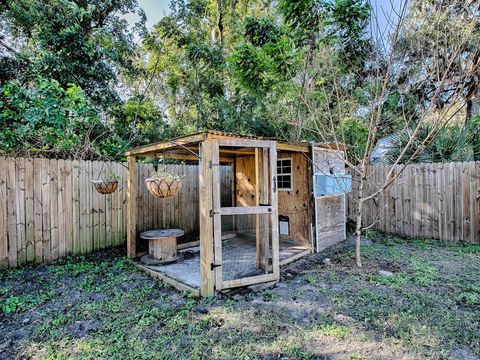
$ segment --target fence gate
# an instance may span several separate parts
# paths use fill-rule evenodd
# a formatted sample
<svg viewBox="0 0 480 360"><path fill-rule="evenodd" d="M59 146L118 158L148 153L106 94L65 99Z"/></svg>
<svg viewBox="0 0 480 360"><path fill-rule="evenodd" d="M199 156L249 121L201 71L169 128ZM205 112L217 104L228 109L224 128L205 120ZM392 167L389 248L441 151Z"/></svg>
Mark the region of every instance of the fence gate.
<svg viewBox="0 0 480 360"><path fill-rule="evenodd" d="M277 162L276 145L274 141L252 140L213 140L212 162L213 186L214 265L213 265L215 278L216 290L278 280L279 276L278 210L276 174ZM221 156L233 156L238 157L245 156L254 159L255 169L255 206L239 206L221 207L222 202L219 178L219 165Z"/></svg>

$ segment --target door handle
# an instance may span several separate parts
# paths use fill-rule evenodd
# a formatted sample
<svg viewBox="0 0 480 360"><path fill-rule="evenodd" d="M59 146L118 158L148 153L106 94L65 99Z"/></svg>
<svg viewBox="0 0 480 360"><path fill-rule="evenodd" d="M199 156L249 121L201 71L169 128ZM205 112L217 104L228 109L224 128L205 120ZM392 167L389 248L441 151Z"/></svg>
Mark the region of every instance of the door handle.
<svg viewBox="0 0 480 360"><path fill-rule="evenodd" d="M275 175L273 178L273 193L276 193L277 189L277 183Z"/></svg>

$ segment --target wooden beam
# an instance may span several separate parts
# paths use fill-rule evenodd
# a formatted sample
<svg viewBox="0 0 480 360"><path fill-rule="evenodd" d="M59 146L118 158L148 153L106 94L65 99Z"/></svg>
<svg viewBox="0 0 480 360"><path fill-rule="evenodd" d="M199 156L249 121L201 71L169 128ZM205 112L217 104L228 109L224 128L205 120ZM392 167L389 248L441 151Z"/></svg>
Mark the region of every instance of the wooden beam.
<svg viewBox="0 0 480 360"><path fill-rule="evenodd" d="M281 260L279 263L280 266L284 266L301 258L307 255L312 254L312 249L307 249L303 251L288 258Z"/></svg>
<svg viewBox="0 0 480 360"><path fill-rule="evenodd" d="M259 140L241 139L237 139L233 138L235 139L230 139L218 140L219 144L219 146L242 147L250 147L254 148L263 147L270 147L273 143L274 145L275 141L265 140Z"/></svg>
<svg viewBox="0 0 480 360"><path fill-rule="evenodd" d="M262 251L260 242L261 234L260 226L261 216L260 214L255 215L256 251L256 269L260 269L263 265L261 253ZM255 204L257 207L260 206L260 165L261 167L259 156L259 148L255 148L255 156L254 160L255 166Z"/></svg>
<svg viewBox="0 0 480 360"><path fill-rule="evenodd" d="M281 142L277 142L277 149L279 150L286 151L303 152L308 153L310 150L310 145L293 144Z"/></svg>
<svg viewBox="0 0 480 360"><path fill-rule="evenodd" d="M205 297L214 295L214 278L211 266L213 262L213 217L210 215L213 210L213 203L212 193L213 189L212 178L212 169L209 164L212 159L212 141L207 138L201 145L201 158L199 170L199 187L200 235L200 292L201 296Z"/></svg>
<svg viewBox="0 0 480 360"><path fill-rule="evenodd" d="M213 176L212 174L213 182L213 206L214 248L214 263L216 267L214 271L215 279L215 288L217 291L222 289L223 279L223 270L222 266L223 262L222 257L222 231L220 210L221 202L220 195L221 197L220 188L220 169L217 165L219 161L219 149L218 140L212 140L212 150Z"/></svg>
<svg viewBox="0 0 480 360"><path fill-rule="evenodd" d="M220 154L226 154L243 155L254 155L255 153L255 151L250 149L245 149L239 148L241 149L220 149Z"/></svg>
<svg viewBox="0 0 480 360"><path fill-rule="evenodd" d="M169 277L166 275L153 270L143 265L139 264L135 264L137 267L146 272L151 276L154 278L158 279L169 284L182 291L187 291L192 292L195 296L199 296L199 292L198 289L192 287L179 281Z"/></svg>
<svg viewBox="0 0 480 360"><path fill-rule="evenodd" d="M163 153L153 152L155 153L145 154L150 156L151 157L160 158L171 159L187 161L200 161L200 157L192 154L181 154L167 153ZM232 163L236 160L234 158L220 157L220 162L223 163Z"/></svg>
<svg viewBox="0 0 480 360"><path fill-rule="evenodd" d="M276 143L272 143L270 150L270 181L272 213L271 215L272 233L272 250L272 260L273 274L275 279L278 280L280 279L279 261L279 234L278 211L278 203L277 170L277 152Z"/></svg>
<svg viewBox="0 0 480 360"><path fill-rule="evenodd" d="M269 151L267 148L261 149L257 149L258 154L257 158L258 164L256 171L258 173L256 185L257 189L258 205L269 203ZM270 251L269 247L270 233L269 216L257 214L257 244L258 242L257 260L259 267L264 269L265 272L268 272L268 263Z"/></svg>
<svg viewBox="0 0 480 360"><path fill-rule="evenodd" d="M200 245L200 241L198 240L194 240L196 241L192 241L180 244L177 245L177 250L182 250L187 249L193 247L197 247ZM235 232L226 232L228 233L223 232L221 236L221 240L225 240L234 238L238 236L239 235Z"/></svg>
<svg viewBox="0 0 480 360"><path fill-rule="evenodd" d="M245 154L254 155L255 151L250 148L229 149L221 148L220 148L219 150L220 154L234 154L232 155L241 154ZM199 147L189 146L188 145L184 147L186 148L193 151L197 151Z"/></svg>
<svg viewBox="0 0 480 360"><path fill-rule="evenodd" d="M243 141L272 141L277 143L277 148L280 150L288 151L305 152L309 152L310 147L310 143L303 142L289 143L281 141L264 139L260 138L256 139L255 138L249 139L243 138L240 136L232 136L217 134L210 134L211 138L221 140L226 142L238 140ZM327 146L330 144L326 144Z"/></svg>
<svg viewBox="0 0 480 360"><path fill-rule="evenodd" d="M193 247L196 247L200 245L200 241L198 240L194 241L191 241L186 243L180 244L177 245L177 250L181 250Z"/></svg>
<svg viewBox="0 0 480 360"><path fill-rule="evenodd" d="M236 215L257 214L267 214L274 211L272 206L246 206L244 207L221 207L220 210L220 215Z"/></svg>
<svg viewBox="0 0 480 360"><path fill-rule="evenodd" d="M206 137L207 133L198 133L192 135L179 138L173 139L169 141L164 141L153 144L135 148L129 150L125 152L125 155L128 156L134 155L139 156L142 154L146 154L157 151L162 150L178 147L179 145L184 146L182 145L198 142L202 142Z"/></svg>
<svg viewBox="0 0 480 360"><path fill-rule="evenodd" d="M225 289L227 288L240 287L255 284L274 281L278 281L279 278L274 274L267 274L263 275L248 277L232 280L224 281L223 284Z"/></svg>
<svg viewBox="0 0 480 360"><path fill-rule="evenodd" d="M127 256L130 258L135 258L136 256L136 212L136 180L137 173L136 164L136 160L135 156L128 156L127 159L128 166L127 187Z"/></svg>

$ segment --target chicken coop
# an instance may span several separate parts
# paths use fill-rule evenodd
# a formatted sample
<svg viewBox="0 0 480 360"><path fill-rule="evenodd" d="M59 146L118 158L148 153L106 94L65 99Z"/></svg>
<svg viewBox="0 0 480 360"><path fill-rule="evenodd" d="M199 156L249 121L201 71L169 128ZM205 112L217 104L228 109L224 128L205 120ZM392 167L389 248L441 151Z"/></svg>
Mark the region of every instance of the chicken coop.
<svg viewBox="0 0 480 360"><path fill-rule="evenodd" d="M189 290L202 296L210 296L218 291L255 284L275 282L280 280L280 267L309 254L320 251L345 239L346 235L345 213L346 195L351 186L350 177L344 173L343 147L333 144L323 144L303 142L287 142L274 139L239 135L213 131L206 131L128 150L126 154L128 165L127 196L127 252L129 257L138 260L140 268L182 290ZM139 175L140 165L149 161L155 165L156 161L176 169L182 164L184 172L178 176L151 179ZM171 221L166 221L165 211L176 214ZM159 221L151 222L144 220L153 215ZM147 196L150 200L147 206L142 202ZM167 201L172 207L168 211Z"/></svg>

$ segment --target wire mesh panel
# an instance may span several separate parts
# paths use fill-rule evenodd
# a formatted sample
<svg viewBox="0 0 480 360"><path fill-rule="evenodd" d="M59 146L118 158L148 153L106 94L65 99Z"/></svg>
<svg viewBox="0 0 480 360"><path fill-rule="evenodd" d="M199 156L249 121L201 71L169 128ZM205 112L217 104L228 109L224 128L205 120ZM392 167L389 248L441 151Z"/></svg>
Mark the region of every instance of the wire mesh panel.
<svg viewBox="0 0 480 360"><path fill-rule="evenodd" d="M267 274L272 274L272 266L271 245L272 241L270 227L270 222L271 214L244 214L240 215L222 215L222 266L223 280L226 281Z"/></svg>
<svg viewBox="0 0 480 360"><path fill-rule="evenodd" d="M147 253L148 257L143 262L149 269L165 275L169 278L198 289L201 283L200 270L200 257L199 234L200 229L199 186L199 164L192 153L187 154L192 160L181 161L173 158L179 156L174 152L167 152L158 155L150 164L139 164L137 175L138 179L137 208L137 228L140 233L151 230L178 229L184 231L184 236L177 237L174 244L176 251L175 261L157 261L156 254L161 254L169 249L164 248L162 243L157 250L151 249L148 241L139 239L139 246L140 252ZM147 179L157 170L169 179L169 176L181 182L181 186L177 192L171 196L157 196L148 189ZM232 166L222 164L218 165L220 189L220 193L222 200L222 206L231 206L233 197L233 179Z"/></svg>

